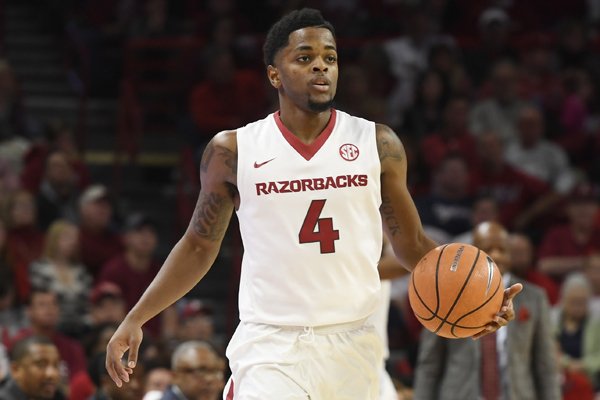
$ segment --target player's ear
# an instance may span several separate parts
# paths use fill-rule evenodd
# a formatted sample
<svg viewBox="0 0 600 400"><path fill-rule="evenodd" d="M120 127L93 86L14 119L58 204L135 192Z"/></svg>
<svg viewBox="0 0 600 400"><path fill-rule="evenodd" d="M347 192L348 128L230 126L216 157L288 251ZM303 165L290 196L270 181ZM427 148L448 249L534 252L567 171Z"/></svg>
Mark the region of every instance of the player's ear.
<svg viewBox="0 0 600 400"><path fill-rule="evenodd" d="M267 75L270 82L273 87L277 89L281 86L281 83L279 77L279 73L278 69L274 66L270 64L267 68Z"/></svg>

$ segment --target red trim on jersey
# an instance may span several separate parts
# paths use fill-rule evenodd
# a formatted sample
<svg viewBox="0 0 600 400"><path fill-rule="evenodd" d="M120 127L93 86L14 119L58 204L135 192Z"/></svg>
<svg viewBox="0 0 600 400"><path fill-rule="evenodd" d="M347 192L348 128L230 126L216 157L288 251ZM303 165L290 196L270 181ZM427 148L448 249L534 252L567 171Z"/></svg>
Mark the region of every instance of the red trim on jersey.
<svg viewBox="0 0 600 400"><path fill-rule="evenodd" d="M233 400L234 398L234 382L232 378L231 380L231 384L228 391L226 398L226 400Z"/></svg>
<svg viewBox="0 0 600 400"><path fill-rule="evenodd" d="M335 126L336 118L336 110L332 108L330 118L325 128L316 138L311 144L305 144L284 125L280 118L280 111L277 111L274 115L275 121L279 129L286 140L300 155L308 161L317 153L331 134Z"/></svg>

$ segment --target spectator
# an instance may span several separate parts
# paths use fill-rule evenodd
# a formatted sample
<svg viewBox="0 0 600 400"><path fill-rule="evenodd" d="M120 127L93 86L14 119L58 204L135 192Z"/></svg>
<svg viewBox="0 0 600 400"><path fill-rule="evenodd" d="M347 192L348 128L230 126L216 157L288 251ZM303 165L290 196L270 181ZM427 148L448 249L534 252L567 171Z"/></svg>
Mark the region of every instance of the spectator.
<svg viewBox="0 0 600 400"><path fill-rule="evenodd" d="M576 372L585 372L596 389L600 383L600 320L592 318L589 311L592 289L586 277L581 273L572 273L566 279L561 289L561 295L559 307L555 311L555 317L554 326L563 355L561 362L568 370Z"/></svg>
<svg viewBox="0 0 600 400"><path fill-rule="evenodd" d="M545 133L544 120L540 111L535 106L524 106L519 113L517 128L518 134L518 140L509 144L506 151L506 161L516 169L531 176L535 177L551 186L557 194L568 194L575 185L575 177L571 169L567 155L563 149L554 143L544 139Z"/></svg>
<svg viewBox="0 0 600 400"><path fill-rule="evenodd" d="M83 317L88 313L88 294L92 284L92 278L87 272L85 267L79 262L79 233L76 224L63 220L56 220L49 228L46 236L45 247L42 257L31 264L30 269L30 282L33 287L42 287L50 290L57 294L61 313L59 321L59 330L74 337L80 334L83 328Z"/></svg>
<svg viewBox="0 0 600 400"><path fill-rule="evenodd" d="M169 386L163 395L162 400L216 400L221 398L224 386L224 362L217 354L207 342L197 341L189 341L183 343L177 347L173 354L171 363L173 372L173 384Z"/></svg>
<svg viewBox="0 0 600 400"><path fill-rule="evenodd" d="M535 254L533 243L529 237L523 234L514 233L510 236L509 243L511 262L511 272L517 277L525 281L530 282L544 289L551 305L557 304L559 295L559 286L550 278L536 269L534 260Z"/></svg>
<svg viewBox="0 0 600 400"><path fill-rule="evenodd" d="M459 59L459 49L451 43L441 42L433 45L429 51L428 60L429 69L438 72L442 78L448 85L449 94L454 96L465 95L471 92L471 81L461 81L465 74L464 68Z"/></svg>
<svg viewBox="0 0 600 400"><path fill-rule="evenodd" d="M499 217L499 212L497 202L492 196L483 195L476 198L474 201L471 214L471 226L473 227L485 222L497 222ZM472 244L473 242L473 231L471 227L470 229L455 237L452 242Z"/></svg>
<svg viewBox="0 0 600 400"><path fill-rule="evenodd" d="M15 192L19 189L19 179L18 172L10 165L9 161L5 159L0 156L0 193L3 195L0 195L0 202L3 201L5 196L8 196Z"/></svg>
<svg viewBox="0 0 600 400"><path fill-rule="evenodd" d="M495 64L501 60L508 59L515 59L516 55L509 42L512 25L509 15L501 8L492 7L483 10L479 16L478 24L479 28L479 42L470 48L468 46L465 52L465 64L467 68L468 75L476 86L480 86ZM469 8L474 6L469 2Z"/></svg>
<svg viewBox="0 0 600 400"><path fill-rule="evenodd" d="M498 136L493 133L480 134L478 145L478 152L481 163L480 169L474 172L474 181L478 195L489 195L496 200L499 210L499 221L507 226L521 230L530 227L533 223L548 215L550 208L555 203L555 197L546 184L533 177L521 173L505 162L505 155L503 143Z"/></svg>
<svg viewBox="0 0 600 400"><path fill-rule="evenodd" d="M440 235L448 237L442 242L449 242L451 237L465 231L471 227L471 215L472 199L469 194L469 171L464 159L460 156L451 154L441 160L434 173L431 194L414 199L423 225L428 232L432 229L440 231Z"/></svg>
<svg viewBox="0 0 600 400"><path fill-rule="evenodd" d="M37 227L37 214L33 196L27 191L21 190L16 192L8 198L5 209L7 226L8 230L6 242L6 259L13 272L14 279L16 290L17 300L22 303L26 302L28 298L30 289L29 272L29 267L32 262L40 257L43 249L44 235L42 231Z"/></svg>
<svg viewBox="0 0 600 400"><path fill-rule="evenodd" d="M96 184L89 187L85 190L79 198L79 214L81 261L88 271L93 277L97 277L103 265L110 259L119 254L123 251L123 244L119 234L114 230L112 225L113 217L113 208L107 188L103 185Z"/></svg>
<svg viewBox="0 0 600 400"><path fill-rule="evenodd" d="M385 103L386 101L384 97L378 97L373 95L370 90L370 86L369 77L359 64L347 65L343 70L340 77L341 85L336 97L336 101L339 105L340 109L357 116L371 120L386 121Z"/></svg>
<svg viewBox="0 0 600 400"><path fill-rule="evenodd" d="M517 67L513 62L504 60L496 63L491 72L492 96L479 102L472 108L470 118L470 130L473 134L478 135L492 131L497 132L506 146L517 139L517 122L520 111L524 104L522 100L518 97L517 78Z"/></svg>
<svg viewBox="0 0 600 400"><path fill-rule="evenodd" d="M144 388L144 392L146 396L149 392L159 392L161 396L156 396L159 400L162 395L162 394L172 382L173 375L170 369L160 366L158 366L147 370L145 378Z"/></svg>
<svg viewBox="0 0 600 400"><path fill-rule="evenodd" d="M179 316L180 316L179 327L176 336L180 343L193 340L199 340L208 342L220 349L224 349L224 343L215 336L215 332L213 310L206 302L198 299L182 299L176 305L180 309Z"/></svg>
<svg viewBox="0 0 600 400"><path fill-rule="evenodd" d="M582 270L584 258L588 255L595 252L600 252L600 228L596 224L595 218L599 208L597 189L591 185L583 183L576 186L569 197L566 209L568 220L566 225L553 227L545 235L539 247L539 269L560 283L569 272Z"/></svg>
<svg viewBox="0 0 600 400"><path fill-rule="evenodd" d="M173 19L169 17L168 3L164 0L148 0L141 5L143 9L139 18L133 20L129 28L129 36L133 38L159 38L172 36L178 32L177 27L174 23Z"/></svg>
<svg viewBox="0 0 600 400"><path fill-rule="evenodd" d="M446 339L426 330L422 333L415 379L415 399L426 400L495 398L488 393L488 374L481 374L482 368L493 368L501 373L489 377L503 398L523 400L558 400L560 396L548 300L541 289L531 284L525 284L521 293L513 300L516 317L513 323L493 333L476 340L470 338L458 339ZM511 273L510 256L508 245L509 236L502 226L494 222L487 222L476 226L474 233L474 244L493 258L503 275L505 287L520 280Z"/></svg>
<svg viewBox="0 0 600 400"><path fill-rule="evenodd" d="M562 400L594 400L594 389L587 375L580 371L571 370L560 362L563 360L563 354L560 348L560 344L556 340L556 351L557 363L559 366L559 380L561 384Z"/></svg>
<svg viewBox="0 0 600 400"><path fill-rule="evenodd" d="M417 140L421 140L431 133L436 132L442 128L444 116L443 111L448 99L448 91L447 84L440 72L429 70L422 73L416 83L414 104L404 113L401 131Z"/></svg>
<svg viewBox="0 0 600 400"><path fill-rule="evenodd" d="M424 7L414 6L405 13L406 30L405 34L388 40L383 44L390 60L391 71L396 79L396 87L390 96L389 101L390 116L388 118L393 125L398 126L400 122L398 117L413 104L413 95L418 78L427 68L429 50L434 43L444 40L435 36L433 32L432 18Z"/></svg>
<svg viewBox="0 0 600 400"><path fill-rule="evenodd" d="M557 64L555 48L549 35L542 33L534 32L526 35L523 39L519 50L520 54L521 74L520 72L519 83L523 97L539 106L548 119L549 132L553 132L555 126L558 121L558 112L562 95L562 86Z"/></svg>
<svg viewBox="0 0 600 400"><path fill-rule="evenodd" d="M592 317L600 319L600 253L593 253L586 257L583 263L583 270L592 288L592 298L590 301L590 313Z"/></svg>
<svg viewBox="0 0 600 400"><path fill-rule="evenodd" d="M49 154L46 160L43 180L40 186L40 190L37 196L38 217L38 221L42 229L46 230L55 219L66 219L72 221L76 221L77 212L76 201L78 194L76 175L65 153L60 151L56 151Z"/></svg>
<svg viewBox="0 0 600 400"><path fill-rule="evenodd" d="M593 108L597 94L589 73L580 69L568 69L563 75L564 96L558 112L560 120L560 130L555 140L568 154L574 164L581 168L589 168L597 159L594 144L596 125L593 121Z"/></svg>
<svg viewBox="0 0 600 400"><path fill-rule="evenodd" d="M438 131L433 132L422 140L421 150L425 162L431 170L435 169L443 158L450 154L457 154L461 156L470 168L476 167L478 161L476 147L476 142L468 130L467 119L469 107L469 103L466 98L460 97L452 97L444 108L443 119L443 125Z"/></svg>
<svg viewBox="0 0 600 400"><path fill-rule="evenodd" d="M12 277L9 270L0 271L0 345L9 346L11 338L27 325L27 322L24 310L22 306L16 303L16 299L15 290Z"/></svg>
<svg viewBox="0 0 600 400"><path fill-rule="evenodd" d="M112 282L120 288L126 303L127 310L131 309L139 299L160 269L160 265L155 258L154 254L157 246L158 240L155 222L145 215L140 213L133 213L127 218L124 228L124 241L125 249L123 253L114 257L105 264L99 276L99 282L106 281ZM154 318L147 323L146 327L153 336L158 337L160 333L160 318Z"/></svg>
<svg viewBox="0 0 600 400"><path fill-rule="evenodd" d="M90 361L90 375L97 388L95 393L87 400L138 400L142 399L144 394L143 387L144 373L145 371L142 363L137 365L134 373L129 376L129 382L125 385L119 388L113 383L108 374L105 367L104 362L106 356L105 353L99 353Z"/></svg>
<svg viewBox="0 0 600 400"><path fill-rule="evenodd" d="M25 165L21 175L21 186L33 193L37 193L42 182L47 158L52 153L57 151L63 153L66 157L75 175L78 189L83 189L89 184L90 178L88 167L84 162L76 144L72 128L61 120L55 120L48 123L46 127L44 140L34 143L25 155L24 160Z"/></svg>
<svg viewBox="0 0 600 400"><path fill-rule="evenodd" d="M54 292L44 289L33 288L31 292L29 303L26 310L29 320L30 326L20 331L12 340L13 343L21 339L31 336L44 336L49 338L54 344L58 350L61 358L65 364L65 374L70 379L79 372L85 370L86 364L86 360L82 346L78 341L68 337L57 331L57 328L60 316L60 310L57 296Z"/></svg>
<svg viewBox="0 0 600 400"><path fill-rule="evenodd" d="M126 306L121 289L114 283L109 281L105 281L97 284L90 293L90 303L89 324L90 328L96 327L107 323L117 324L122 321L126 314Z"/></svg>
<svg viewBox="0 0 600 400"><path fill-rule="evenodd" d="M22 107L19 88L12 66L5 59L0 59L0 160L6 163L5 168L9 171L11 176L19 176L23 165L22 160L30 145L29 137L31 132L29 132Z"/></svg>
<svg viewBox="0 0 600 400"><path fill-rule="evenodd" d="M560 66L561 70L566 70L570 68L584 69L597 74L598 62L598 57L591 48L589 30L584 21L571 18L563 21L559 27L558 32L558 53Z"/></svg>
<svg viewBox="0 0 600 400"><path fill-rule="evenodd" d="M16 343L11 352L11 377L0 389L0 400L27 400L31 399L48 400L62 400L66 398L59 389L60 379L60 357L56 347L48 338L41 336L31 336Z"/></svg>
<svg viewBox="0 0 600 400"><path fill-rule="evenodd" d="M192 89L189 100L189 110L199 137L195 138L195 142L205 143L217 132L233 127L242 125L254 119L261 117L267 107L267 103L262 82L252 70L237 70L232 53L228 49L214 48L205 55L206 65L206 72L205 79L199 83Z"/></svg>

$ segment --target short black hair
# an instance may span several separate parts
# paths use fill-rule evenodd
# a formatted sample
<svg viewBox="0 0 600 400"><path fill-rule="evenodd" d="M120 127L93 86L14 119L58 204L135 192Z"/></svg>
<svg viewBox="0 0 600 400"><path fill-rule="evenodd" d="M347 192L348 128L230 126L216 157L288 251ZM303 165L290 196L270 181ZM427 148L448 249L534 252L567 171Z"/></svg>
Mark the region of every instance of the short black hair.
<svg viewBox="0 0 600 400"><path fill-rule="evenodd" d="M335 38L335 31L333 25L329 22L325 20L320 11L312 8L303 8L301 9L292 11L284 16L272 26L268 32L263 46L264 60L266 66L274 64L274 59L278 51L289 44L289 35L294 31L308 27L320 27L328 29Z"/></svg>
<svg viewBox="0 0 600 400"><path fill-rule="evenodd" d="M32 335L34 336L29 336L16 342L11 348L10 353L10 358L12 362L18 362L25 358L29 353L32 345L47 345L55 347L55 345L48 337L44 336Z"/></svg>

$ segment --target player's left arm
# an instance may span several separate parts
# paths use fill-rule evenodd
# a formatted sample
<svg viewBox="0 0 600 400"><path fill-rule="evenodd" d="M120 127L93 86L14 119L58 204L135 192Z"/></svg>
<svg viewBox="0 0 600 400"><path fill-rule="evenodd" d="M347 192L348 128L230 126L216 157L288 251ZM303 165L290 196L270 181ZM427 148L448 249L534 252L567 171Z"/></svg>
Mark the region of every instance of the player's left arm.
<svg viewBox="0 0 600 400"><path fill-rule="evenodd" d="M376 129L377 146L381 165L381 191L382 203L380 209L385 231L397 258L404 267L411 271L426 253L438 245L425 234L420 218L407 186L407 163L405 149L397 136L387 125L377 124Z"/></svg>
<svg viewBox="0 0 600 400"><path fill-rule="evenodd" d="M405 150L400 140L393 130L382 124L376 124L376 137L381 167L381 189L382 203L380 210L382 216L384 228L397 258L404 267L412 271L421 258L429 251L438 245L425 234L418 212L407 187L407 163ZM474 336L475 339L499 329L513 319L515 315L512 300L522 289L522 284L515 284L505 290L503 305L494 319L486 328Z"/></svg>

